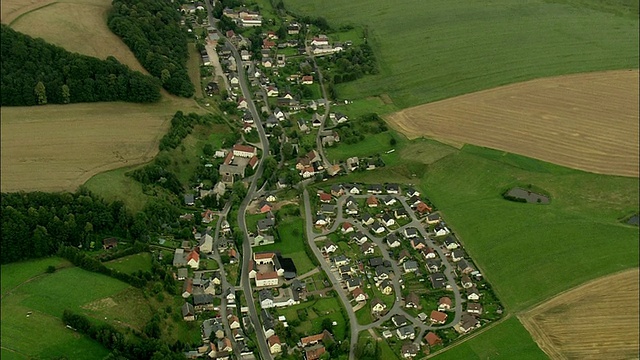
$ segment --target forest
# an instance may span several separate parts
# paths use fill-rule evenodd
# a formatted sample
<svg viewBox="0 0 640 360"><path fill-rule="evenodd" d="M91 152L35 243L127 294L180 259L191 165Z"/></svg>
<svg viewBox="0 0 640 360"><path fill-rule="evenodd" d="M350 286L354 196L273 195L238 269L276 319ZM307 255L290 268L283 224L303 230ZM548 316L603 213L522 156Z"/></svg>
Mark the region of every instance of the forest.
<svg viewBox="0 0 640 360"><path fill-rule="evenodd" d="M113 0L113 8L108 17L108 27L117 35L121 37L144 68L161 82L163 87L172 94L184 97L191 97L194 93L195 87L190 80L186 64L189 56L186 30L180 25L181 17L180 13L171 2L147 0Z"/></svg>
<svg viewBox="0 0 640 360"><path fill-rule="evenodd" d="M71 52L40 39L36 39L16 31L5 25L1 25L0 45L1 49L1 73L0 106L24 106L89 102L118 101L145 103L154 102L160 100L160 89L159 82L153 78L132 70L112 57L103 60Z"/></svg>

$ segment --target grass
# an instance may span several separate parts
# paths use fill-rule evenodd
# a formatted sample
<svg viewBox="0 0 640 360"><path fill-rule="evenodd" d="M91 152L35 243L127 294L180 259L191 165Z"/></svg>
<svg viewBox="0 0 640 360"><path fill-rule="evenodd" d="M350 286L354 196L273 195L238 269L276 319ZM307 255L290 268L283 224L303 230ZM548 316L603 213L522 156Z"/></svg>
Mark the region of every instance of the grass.
<svg viewBox="0 0 640 360"><path fill-rule="evenodd" d="M294 12L325 17L334 28L346 23L356 26L369 25L368 40L375 52L380 72L349 83L337 85L340 98L360 99L387 93L399 109L463 94L530 79L565 74L614 69L638 68L638 3L634 2L629 16L616 16L610 11L625 11L627 7L620 2L588 0L558 0L569 4L550 3L543 0L530 1L525 4L512 0L483 1L471 4L465 1L444 2L415 0L392 4L387 2L358 0L349 2L330 0L319 3L300 0L286 0L285 5Z"/></svg>
<svg viewBox="0 0 640 360"><path fill-rule="evenodd" d="M195 90L194 97L199 98L203 98L203 87L201 81L200 67L201 63L201 57L199 53L196 48L195 43L188 43L189 59L187 65L190 80L195 85Z"/></svg>
<svg viewBox="0 0 640 360"><path fill-rule="evenodd" d="M373 319L371 313L371 308L369 304L367 304L360 309L355 312L357 320L360 325L367 325L373 322Z"/></svg>
<svg viewBox="0 0 640 360"><path fill-rule="evenodd" d="M438 360L455 359L516 359L530 360L539 359L548 359L548 357L541 351L517 318L511 317L493 327L489 330L473 338L450 349L434 358Z"/></svg>
<svg viewBox="0 0 640 360"><path fill-rule="evenodd" d="M365 157L377 154L383 155L385 151L393 149L390 143L392 136L391 132L385 132L373 135L367 135L363 140L353 144L338 143L336 146L327 148L326 151L327 155L331 161L345 160L350 157L356 156L357 157Z"/></svg>
<svg viewBox="0 0 640 360"><path fill-rule="evenodd" d="M142 184L136 181L132 178L124 175L128 172L140 166L138 164L133 166L120 168L103 172L92 177L83 185L94 193L98 194L106 200L111 201L122 200L126 206L134 212L142 211L150 197L142 192Z"/></svg>
<svg viewBox="0 0 640 360"><path fill-rule="evenodd" d="M86 337L65 328L60 318L64 309L69 309L93 318L101 322L106 321L119 328L128 327L140 330L152 314L151 309L139 290L131 287L124 283L106 276L90 272L74 267L59 269L67 262L58 258L48 258L2 266L2 332L3 358L48 358L60 356L77 359L90 359L101 358L107 355L108 351L98 343ZM44 269L50 265L58 266L59 270L51 274L45 274ZM34 346L33 334L38 334L38 346ZM33 312L29 317L25 316L29 312Z"/></svg>
<svg viewBox="0 0 640 360"><path fill-rule="evenodd" d="M127 256L104 263L108 267L115 270L126 273L131 273L135 272L139 270L144 271L151 271L151 254L147 252L144 252L128 256Z"/></svg>
<svg viewBox="0 0 640 360"><path fill-rule="evenodd" d="M346 325L349 320L344 318L340 310L341 304L337 297L323 298L317 298L313 301L309 301L296 305L280 309L278 309L278 314L285 316L288 322L298 319L298 310L306 310L308 318L299 325L296 329L300 334L310 335L322 332L322 322L325 318L329 318L333 321L337 322L337 325L333 327L332 332L337 342L338 341L344 340L346 336Z"/></svg>
<svg viewBox="0 0 640 360"><path fill-rule="evenodd" d="M315 268L311 260L305 251L304 218L300 217L294 218L289 217L282 220L276 227L281 239L273 244L256 247L254 251L280 251L283 256L292 258L299 276ZM264 214L259 216L264 219Z"/></svg>

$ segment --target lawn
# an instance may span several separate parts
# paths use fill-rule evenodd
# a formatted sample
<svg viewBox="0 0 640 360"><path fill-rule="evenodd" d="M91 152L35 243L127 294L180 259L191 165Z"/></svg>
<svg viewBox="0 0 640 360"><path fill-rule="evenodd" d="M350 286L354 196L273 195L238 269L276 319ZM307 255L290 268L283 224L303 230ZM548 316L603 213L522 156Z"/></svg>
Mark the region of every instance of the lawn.
<svg viewBox="0 0 640 360"><path fill-rule="evenodd" d="M202 98L203 96L200 69L201 61L201 57L194 43L188 43L189 59L187 65L190 80L195 85L195 89L194 98Z"/></svg>
<svg viewBox="0 0 640 360"><path fill-rule="evenodd" d="M1 266L3 287L1 331L2 330L3 357L14 358L47 358L61 356L76 359L90 359L101 358L107 355L108 351L98 343L65 328L60 318L64 309L69 309L101 321L106 321L117 327L129 326L140 331L152 314L148 303L143 297L141 291L112 278L73 267L60 269L51 274L45 274L44 270L48 265L61 266L67 262L57 257ZM39 334L38 346L33 346L32 334ZM26 316L28 312L32 312L31 316Z"/></svg>
<svg viewBox="0 0 640 360"><path fill-rule="evenodd" d="M285 5L294 12L325 17L334 28L345 24L368 25L368 39L375 52L380 72L349 83L336 85L340 98L357 99L387 94L399 109L502 85L536 78L573 73L612 69L638 68L638 2L628 5L632 9L626 10L622 2L607 2L595 0L559 0L555 1L535 0L524 3L512 0L483 1L471 3L464 1L413 0L396 3L360 0L351 1L331 0L316 2L297 0L286 0ZM616 16L612 11L627 12L626 16ZM610 7L604 11L590 10L605 7Z"/></svg>
<svg viewBox="0 0 640 360"><path fill-rule="evenodd" d="M521 360L548 359L548 357L542 352L526 330L514 316L493 327L489 330L459 345L456 346L433 358L438 360L445 359L466 359L470 360L477 359L517 359Z"/></svg>
<svg viewBox="0 0 640 360"><path fill-rule="evenodd" d="M363 157L372 156L376 154L387 155L383 153L394 148L390 143L391 138L393 137L392 132L385 132L373 135L367 134L365 138L357 143L353 144L338 143L333 147L329 147L325 150L330 161L343 161L350 157ZM384 162L385 157L381 156Z"/></svg>
<svg viewBox="0 0 640 360"><path fill-rule="evenodd" d="M316 300L309 301L296 305L277 310L279 315L284 315L289 322L296 319L300 319L298 315L298 310L306 310L307 318L295 329L306 336L322 332L322 322L325 318L329 318L337 323L332 332L337 341L345 340L346 332L346 324L349 320L344 318L340 310L341 304L337 297L325 298L320 298L316 297Z"/></svg>
<svg viewBox="0 0 640 360"><path fill-rule="evenodd" d="M289 217L282 220L276 227L280 237L280 241L277 241L273 244L256 247L254 251L280 251L283 256L292 258L299 276L317 267L312 262L305 250L304 217Z"/></svg>
<svg viewBox="0 0 640 360"><path fill-rule="evenodd" d="M151 271L151 254L147 252L140 253L116 259L105 263L105 266L118 271L126 273L131 273L135 272L139 270L144 271Z"/></svg>

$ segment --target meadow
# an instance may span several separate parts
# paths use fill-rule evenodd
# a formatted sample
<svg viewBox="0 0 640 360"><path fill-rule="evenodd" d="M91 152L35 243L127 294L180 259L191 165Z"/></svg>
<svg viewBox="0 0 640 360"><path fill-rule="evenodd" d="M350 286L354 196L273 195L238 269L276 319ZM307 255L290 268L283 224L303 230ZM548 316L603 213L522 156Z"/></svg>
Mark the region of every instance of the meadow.
<svg viewBox="0 0 640 360"><path fill-rule="evenodd" d="M107 267L121 272L130 274L135 272L139 270L144 271L151 271L151 254L147 252L143 252L141 253L135 254L116 259L110 261L105 263Z"/></svg>
<svg viewBox="0 0 640 360"><path fill-rule="evenodd" d="M338 324L331 330L337 342L338 341L344 340L346 335L346 324L349 319L345 319L340 311L341 305L337 297L331 297L329 298L323 298L305 302L300 304L280 309L278 309L278 315L284 315L289 323L294 320L301 320L300 325L295 328L300 334L306 336L322 332L322 321L327 317ZM299 314L300 311L305 312L307 316L305 320L300 319Z"/></svg>
<svg viewBox="0 0 640 360"><path fill-rule="evenodd" d="M59 356L77 359L90 359L101 358L107 355L108 351L98 343L65 327L60 318L64 309L70 309L100 321L106 321L119 328L128 327L138 330L152 317L151 309L139 290L133 288L124 283L106 276L85 271L75 267L61 268L69 265L61 258L47 258L26 262L3 265L2 270L2 356L10 359L49 358ZM44 271L50 264L59 268L56 272L49 274ZM34 334L38 334L37 346L34 346Z"/></svg>
<svg viewBox="0 0 640 360"><path fill-rule="evenodd" d="M381 73L337 86L340 98L357 99L386 94L399 109L512 83L549 76L614 69L638 68L638 3L618 2L614 3L595 0L576 0L552 2L537 0L524 3L511 0L482 1L472 3L460 0L443 2L431 0L414 0L398 2L354 0L347 2L336 0L313 2L298 0L285 0L286 7L298 13L323 16L335 27L346 24L357 26L368 26L368 41L374 49ZM609 9L602 9L604 3L609 4ZM625 15L614 14L615 9Z"/></svg>

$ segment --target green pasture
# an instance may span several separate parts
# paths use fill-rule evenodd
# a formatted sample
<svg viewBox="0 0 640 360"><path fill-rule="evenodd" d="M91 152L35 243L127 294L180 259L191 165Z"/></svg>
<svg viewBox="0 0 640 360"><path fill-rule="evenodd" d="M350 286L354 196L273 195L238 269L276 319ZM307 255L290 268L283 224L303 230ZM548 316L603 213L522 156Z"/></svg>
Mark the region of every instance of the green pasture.
<svg viewBox="0 0 640 360"><path fill-rule="evenodd" d="M72 266L69 262L61 258L55 257L51 257L49 258L45 258L2 265L0 268L0 272L2 276L1 280L1 289L2 297L6 296L8 292L13 290L20 285L39 276L45 276L47 267L52 266L59 268L65 266Z"/></svg>
<svg viewBox="0 0 640 360"><path fill-rule="evenodd" d="M106 266L112 269L117 270L124 273L131 273L135 272L139 270L144 271L151 271L151 254L147 252L143 252L141 253L135 254L116 259L105 263Z"/></svg>
<svg viewBox="0 0 640 360"><path fill-rule="evenodd" d="M123 201L128 208L135 212L141 211L143 209L150 197L142 192L142 184L124 174L144 165L135 165L130 167L119 168L99 173L91 177L83 186L92 192L102 197L107 201Z"/></svg>
<svg viewBox="0 0 640 360"><path fill-rule="evenodd" d="M332 0L317 2L298 0L285 0L286 7L298 13L325 17L333 27L349 24L356 26L368 26L368 41L375 51L380 73L337 86L339 97L349 99L358 99L387 94L398 108L405 108L454 96L530 79L574 73L615 69L638 68L639 51L638 20L638 2L594 0L537 0L524 2L507 0L469 2L461 0L448 1L416 0L397 2L356 0L352 1Z"/></svg>
<svg viewBox="0 0 640 360"><path fill-rule="evenodd" d="M527 331L514 316L496 325L492 328L458 345L452 347L443 353L433 357L438 360L455 359L477 360L484 359L513 359L526 360L549 359L531 338ZM481 328L473 331L481 331Z"/></svg>
<svg viewBox="0 0 640 360"><path fill-rule="evenodd" d="M309 301L296 305L277 310L279 315L284 315L289 322L295 320L301 320L301 324L295 329L304 336L320 333L322 330L322 322L326 317L338 323L331 331L337 341L344 340L347 335L346 330L346 325L349 320L344 318L340 310L341 304L337 297L332 297L328 298L317 298L313 301ZM306 311L307 320L302 321L298 315L298 310Z"/></svg>

